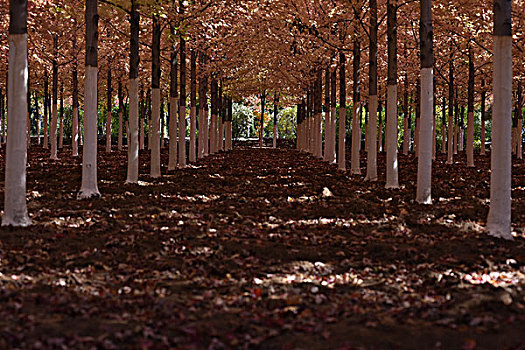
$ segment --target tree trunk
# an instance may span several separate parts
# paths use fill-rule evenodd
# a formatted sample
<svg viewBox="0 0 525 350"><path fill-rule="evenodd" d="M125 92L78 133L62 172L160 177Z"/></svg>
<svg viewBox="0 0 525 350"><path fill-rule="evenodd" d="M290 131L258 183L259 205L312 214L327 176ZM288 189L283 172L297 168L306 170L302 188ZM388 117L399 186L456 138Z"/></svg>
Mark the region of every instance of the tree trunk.
<svg viewBox="0 0 525 350"><path fill-rule="evenodd" d="M150 145L151 152L150 175L153 178L157 178L161 176L160 159L160 100L160 81L161 71L160 62L161 28L159 20L157 16L153 16L152 31L152 82L151 84L152 94L151 135L151 139L148 140Z"/></svg>
<svg viewBox="0 0 525 350"><path fill-rule="evenodd" d="M78 194L79 199L91 198L100 196L97 183L97 150L98 88L97 79L98 81L98 19L97 0L86 0L85 18L86 28L86 55L85 59L86 71L85 87L84 140L82 168L82 183L81 188Z"/></svg>
<svg viewBox="0 0 525 350"><path fill-rule="evenodd" d="M140 16L138 10L137 0L131 0L130 31L130 65L128 89L129 93L129 116L128 149L128 156L127 183L138 183L139 167L139 135L138 124L139 120L138 79L139 64L140 60L139 51L139 36Z"/></svg>
<svg viewBox="0 0 525 350"><path fill-rule="evenodd" d="M180 37L180 94L179 125L179 132L178 165L181 169L186 167L186 52L185 48L186 44L185 40L181 34ZM182 4L182 0L180 0L181 6Z"/></svg>
<svg viewBox="0 0 525 350"><path fill-rule="evenodd" d="M119 105L118 112L118 138L117 142L119 151L122 151L123 147L123 112L124 108L123 103L123 99L122 84L119 78L118 89L118 101Z"/></svg>
<svg viewBox="0 0 525 350"><path fill-rule="evenodd" d="M78 75L77 60L75 55L73 66L73 75L72 80L73 88L73 94L72 99L73 104L72 136L72 156L77 158L78 154L79 125L79 120L78 105L79 107L78 98ZM47 147L47 118L44 118L44 126L45 131L44 142ZM76 56L76 36L74 40L74 48L73 50Z"/></svg>
<svg viewBox="0 0 525 350"><path fill-rule="evenodd" d="M218 84L214 74L212 75L211 84L211 119L210 132L209 149L209 153L213 154L217 152L218 126Z"/></svg>
<svg viewBox="0 0 525 350"><path fill-rule="evenodd" d="M28 80L28 58L27 11L27 0L10 0L9 5L10 18L9 29L9 48L8 85L7 89L9 118L8 123L8 134L6 156L4 207L4 214L2 220L2 226L12 226L25 227L31 225L27 210L26 199L26 172L27 150L27 102Z"/></svg>
<svg viewBox="0 0 525 350"><path fill-rule="evenodd" d="M361 174L360 165L360 153L361 131L361 117L360 94L360 43L358 37L354 38L353 55L353 101L352 138L351 161L351 173L355 175Z"/></svg>
<svg viewBox="0 0 525 350"><path fill-rule="evenodd" d="M468 88L468 98L467 131L467 143L466 147L467 159L467 167L474 167L474 90L475 78L474 63L472 55L472 51L469 46L468 58L469 56L469 65Z"/></svg>
<svg viewBox="0 0 525 350"><path fill-rule="evenodd" d="M455 134L454 117L454 69L453 54L451 53L450 59L449 76L449 81L448 83L449 87L449 91L448 122L448 147L447 164L453 164L454 148L454 136Z"/></svg>
<svg viewBox="0 0 525 350"><path fill-rule="evenodd" d="M177 84L178 73L177 52L175 43L172 47L170 63L170 92L169 115L169 142L168 171L175 170L177 163L177 112L179 103L178 98L178 82ZM172 34L174 37L175 31L172 25L171 30Z"/></svg>
<svg viewBox="0 0 525 350"><path fill-rule="evenodd" d="M404 100L403 109L404 113L403 128L404 129L403 134L403 154L407 156L410 149L411 136L411 132L409 122L409 107L408 84L408 75L409 74L405 73L404 88Z"/></svg>
<svg viewBox="0 0 525 350"><path fill-rule="evenodd" d="M518 121L517 134L517 155L518 159L523 159L522 141L523 117L523 109L522 82L521 77L518 81L517 96L517 116L516 116Z"/></svg>
<svg viewBox="0 0 525 350"><path fill-rule="evenodd" d="M377 0L370 0L370 34L369 57L369 117L367 141L368 146L367 167L367 172L365 180L373 181L377 181L377 121L378 99L377 66Z"/></svg>
<svg viewBox="0 0 525 350"><path fill-rule="evenodd" d="M222 80L219 86L219 93L218 104L219 108L218 119L218 143L217 147L218 151L223 151L224 149L224 105L225 107L223 92L223 85Z"/></svg>
<svg viewBox="0 0 525 350"><path fill-rule="evenodd" d="M50 135L51 150L50 159L53 160L58 160L57 153L57 131L58 97L58 66L57 62L58 50L58 37L59 36L55 35L53 40L54 44L54 57L52 63L52 67L53 75L52 79L53 83L52 90L52 116Z"/></svg>
<svg viewBox="0 0 525 350"><path fill-rule="evenodd" d="M446 129L446 101L445 97L443 97L442 104L442 128L441 132L442 136L441 151L442 155L446 153L446 136L447 138Z"/></svg>
<svg viewBox="0 0 525 350"><path fill-rule="evenodd" d="M397 157L398 151L398 127L397 104L397 84L398 76L397 47L397 0L388 0L387 7L387 20L388 64L387 95L386 110L386 134L385 138L386 148L386 188L399 188L398 175L398 161Z"/></svg>
<svg viewBox="0 0 525 350"><path fill-rule="evenodd" d="M264 122L265 103L266 97L266 91L262 91L264 92L261 95L261 112L260 121L259 140L259 144L260 148L263 148L263 142Z"/></svg>
<svg viewBox="0 0 525 350"><path fill-rule="evenodd" d="M61 149L63 148L63 129L64 109L64 104L63 89L63 85L61 85L60 92L60 104L59 115L60 119L59 124L59 131L58 148Z"/></svg>
<svg viewBox="0 0 525 350"><path fill-rule="evenodd" d="M434 61L433 52L432 4L432 0L421 0L420 4L421 14L420 31L421 49L421 90L420 94L421 110L421 120L418 150L418 164L416 201L421 204L431 204L432 154L433 119L433 65Z"/></svg>
<svg viewBox="0 0 525 350"><path fill-rule="evenodd" d="M49 85L47 69L45 73L44 88L44 143L43 148L48 150L49 146L48 128L49 114L49 105L50 101L49 94Z"/></svg>
<svg viewBox="0 0 525 350"><path fill-rule="evenodd" d="M346 58L344 52L340 50L339 55L339 62L340 66L339 71L339 95L340 99L339 106L339 115L338 154L338 169L342 171L346 171L346 141L345 143L346 135ZM341 38L343 35L341 31Z"/></svg>
<svg viewBox="0 0 525 350"><path fill-rule="evenodd" d="M493 236L506 239L512 239L511 230L511 147L510 142L512 111L512 41L511 18L511 0L494 0L494 58L493 91L494 101L493 106L491 167L490 207L487 222L488 233Z"/></svg>
<svg viewBox="0 0 525 350"><path fill-rule="evenodd" d="M331 103L330 92L330 72L328 67L325 71L324 87L325 93L324 95L325 99L323 108L324 112L325 137L323 160L328 162L329 160L331 132L330 126L331 124L331 119L330 112L331 108L330 103Z"/></svg>
<svg viewBox="0 0 525 350"><path fill-rule="evenodd" d="M197 158L197 119L196 121L197 113L197 54L194 48L191 52L190 71L190 79L191 83L190 96L190 103L191 107L190 114L190 136L189 159L190 162L195 162Z"/></svg>
<svg viewBox="0 0 525 350"><path fill-rule="evenodd" d="M279 96L277 92L274 92L274 115L273 122L274 126L273 131L273 148L276 148L277 146L277 138L278 138L277 134L278 130L277 126L278 120L278 112Z"/></svg>
<svg viewBox="0 0 525 350"><path fill-rule="evenodd" d="M138 119L140 130L139 149L144 151L145 147L145 129L146 109L147 107L144 95L144 91L141 87L140 93L139 114ZM127 124L126 129L128 135L129 130L128 129L129 125L128 126ZM128 143L128 152L129 150L129 141ZM128 142L129 140L129 134L128 136Z"/></svg>
<svg viewBox="0 0 525 350"><path fill-rule="evenodd" d="M486 145L485 147L486 139L486 129L485 125L486 119L486 97L485 84L485 80L482 80L481 87L482 91L481 92L481 150L480 154L482 155L486 155Z"/></svg>
<svg viewBox="0 0 525 350"><path fill-rule="evenodd" d="M337 111L337 105L336 107L337 99L337 73L335 68L331 73L330 78L331 99L330 108L330 125L329 152L328 162L331 164L336 162L336 133Z"/></svg>
<svg viewBox="0 0 525 350"><path fill-rule="evenodd" d="M204 78L202 75L198 80L198 97L199 101L198 110L198 134L197 157L198 159L202 159L206 153L204 151L205 137L207 126L204 121L204 103L206 103L205 99ZM199 70L202 72L204 69L204 54L199 52L198 56Z"/></svg>
<svg viewBox="0 0 525 350"><path fill-rule="evenodd" d="M322 70L319 69L317 73L317 79L314 90L315 90L314 105L315 139L315 149L314 156L323 159L323 141L322 118L322 108L323 102L322 98L323 96L322 91L323 83L322 74Z"/></svg>
<svg viewBox="0 0 525 350"><path fill-rule="evenodd" d="M111 72L111 68L108 68L107 85L107 108L106 131L106 152L109 153L111 152L111 122L112 102L112 86L111 88L112 81Z"/></svg>

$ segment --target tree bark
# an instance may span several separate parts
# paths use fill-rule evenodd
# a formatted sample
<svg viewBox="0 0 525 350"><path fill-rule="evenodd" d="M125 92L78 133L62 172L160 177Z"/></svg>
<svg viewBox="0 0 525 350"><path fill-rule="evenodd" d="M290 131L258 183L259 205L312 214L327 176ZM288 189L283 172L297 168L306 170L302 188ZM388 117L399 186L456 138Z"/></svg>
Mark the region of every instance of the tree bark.
<svg viewBox="0 0 525 350"><path fill-rule="evenodd" d="M346 58L344 52L341 50L339 53L339 62L340 66L339 71L339 96L340 100L339 105L339 117L338 154L337 158L338 162L338 169L341 171L346 171L346 104ZM341 38L343 35L341 31Z"/></svg>
<svg viewBox="0 0 525 350"><path fill-rule="evenodd" d="M77 60L75 55L73 66L73 70L72 85L73 94L72 99L73 105L72 136L72 156L77 158L78 154L79 128L78 97L79 92L78 89L78 73ZM47 144L47 116L44 123L45 134L44 139L44 143ZM76 56L76 35L73 41L73 51Z"/></svg>
<svg viewBox="0 0 525 350"><path fill-rule="evenodd" d="M106 153L110 153L111 151L111 123L112 101L112 83L111 68L108 68L107 85L107 108L106 131Z"/></svg>
<svg viewBox="0 0 525 350"><path fill-rule="evenodd" d="M81 188L78 194L79 199L91 198L100 196L97 183L97 137L98 101L98 17L97 0L86 0L85 18L86 28L86 54L85 61L86 71L85 88L84 139L82 169L82 183Z"/></svg>
<svg viewBox="0 0 525 350"><path fill-rule="evenodd" d="M172 47L170 63L170 86L169 121L169 143L168 170L170 171L175 169L177 164L177 112L179 103L178 98L178 85L177 81L178 75L177 51L175 43L173 43ZM171 28L171 32L174 37L175 31L172 25Z"/></svg>
<svg viewBox="0 0 525 350"><path fill-rule="evenodd" d="M9 117L8 122L8 133L6 155L4 214L2 218L2 226L10 226L25 227L31 225L27 210L26 197L27 128L28 56L27 13L27 0L10 0L9 5L10 20L9 25L9 49L8 82L7 88Z"/></svg>
<svg viewBox="0 0 525 350"><path fill-rule="evenodd" d="M487 222L488 233L493 236L510 240L513 239L511 232L511 146L510 142L512 111L512 41L511 18L511 0L494 0L494 57L493 90L494 101L493 105L491 165L490 207Z"/></svg>
<svg viewBox="0 0 525 350"><path fill-rule="evenodd" d="M397 0L388 0L387 5L387 25L388 59L387 97L386 110L386 134L385 138L386 148L386 188L399 188L398 175L398 127L397 104L397 95L398 89L397 84L398 76L397 47Z"/></svg>
<svg viewBox="0 0 525 350"><path fill-rule="evenodd" d="M474 160L474 92L475 78L474 63L472 55L472 51L470 47L469 48L468 54L469 62L468 91L467 133L467 143L466 147L467 159L467 167L475 167Z"/></svg>
<svg viewBox="0 0 525 350"><path fill-rule="evenodd" d="M274 92L274 109L273 113L274 115L273 122L274 126L273 131L273 148L276 148L277 146L277 138L278 138L277 134L278 130L277 126L278 120L278 112L279 96L277 92Z"/></svg>
<svg viewBox="0 0 525 350"><path fill-rule="evenodd" d="M367 141L368 142L367 169L367 173L365 179L372 182L377 181L377 121L378 99L377 66L377 33L378 29L377 24L377 0L370 0L370 34L369 57L369 117Z"/></svg>
<svg viewBox="0 0 525 350"><path fill-rule="evenodd" d="M140 16L138 10L137 0L131 0L130 29L130 66L128 87L129 95L129 114L128 151L128 156L127 183L138 183L139 167L139 134L138 125L139 121L138 80L139 64L140 60L139 51L139 36Z"/></svg>
<svg viewBox="0 0 525 350"><path fill-rule="evenodd" d="M160 96L160 78L161 74L160 59L161 26L157 16L153 16L152 27L152 81L151 86L152 94L151 135L151 139L148 140L151 152L150 175L153 178L157 178L161 176L160 159Z"/></svg>
<svg viewBox="0 0 525 350"><path fill-rule="evenodd" d="M482 80L481 87L482 91L481 92L481 150L480 154L482 155L486 155L486 145L485 147L486 139L486 128L485 124L486 120L486 97L485 84L485 80Z"/></svg>
<svg viewBox="0 0 525 350"><path fill-rule="evenodd" d="M59 131L58 148L61 149L63 148L63 129L64 109L64 104L63 89L63 85L61 85L60 92L60 99L59 120ZM29 131L28 133L29 137L30 137Z"/></svg>
<svg viewBox="0 0 525 350"><path fill-rule="evenodd" d="M52 79L53 86L52 87L52 109L50 137L51 150L50 159L53 160L58 160L57 151L57 136L58 102L58 65L57 61L58 51L58 37L56 34L53 39L54 55L52 62L52 70L53 74Z"/></svg>
<svg viewBox="0 0 525 350"><path fill-rule="evenodd" d="M191 107L190 114L190 136L189 159L190 162L195 162L197 158L197 119L196 121L197 113L197 53L194 49L191 51L190 74L191 85L190 98L190 103Z"/></svg>
<svg viewBox="0 0 525 350"><path fill-rule="evenodd" d="M351 166L351 173L355 175L361 174L360 165L360 153L361 131L361 117L360 94L360 46L359 37L354 37L353 56L353 99L352 132Z"/></svg>
<svg viewBox="0 0 525 350"><path fill-rule="evenodd" d="M123 109L124 111L123 99L122 84L119 78L118 87L118 101L119 105L118 112L118 138L117 143L119 152L120 151L122 151L123 147Z"/></svg>
<svg viewBox="0 0 525 350"><path fill-rule="evenodd" d="M454 137L455 133L454 118L454 69L453 54L451 53L450 59L449 76L449 80L448 84L449 88L449 94L448 98L449 102L448 111L448 147L447 164L453 164L454 150Z"/></svg>
<svg viewBox="0 0 525 350"><path fill-rule="evenodd" d="M421 110L421 120L418 150L418 165L416 202L423 204L431 204L432 158L433 114L433 65L434 61L433 52L432 4L432 0L421 0L420 4L421 14L420 31L421 49L421 90L420 94Z"/></svg>
<svg viewBox="0 0 525 350"><path fill-rule="evenodd" d="M179 128L178 167L182 168L186 168L186 48L186 42L181 33L180 38L180 91ZM180 0L180 6L182 9L182 0Z"/></svg>

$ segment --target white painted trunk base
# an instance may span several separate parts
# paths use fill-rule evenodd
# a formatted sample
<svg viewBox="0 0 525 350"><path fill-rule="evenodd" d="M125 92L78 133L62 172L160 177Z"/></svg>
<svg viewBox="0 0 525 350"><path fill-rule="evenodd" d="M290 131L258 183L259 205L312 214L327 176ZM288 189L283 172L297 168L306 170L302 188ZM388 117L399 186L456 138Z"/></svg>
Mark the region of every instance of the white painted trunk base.
<svg viewBox="0 0 525 350"><path fill-rule="evenodd" d="M352 138L351 161L351 173L355 175L361 174L360 165L360 153L361 131L361 127L360 123L361 119L361 109L359 103L355 103L352 125Z"/></svg>
<svg viewBox="0 0 525 350"><path fill-rule="evenodd" d="M161 176L160 161L160 99L160 89L155 87L152 91L152 116L150 126L151 124L151 133L150 131L151 138L149 141L151 153L150 173L150 177L157 178Z"/></svg>
<svg viewBox="0 0 525 350"><path fill-rule="evenodd" d="M106 127L106 152L109 153L111 152L111 112L110 110L107 114Z"/></svg>
<svg viewBox="0 0 525 350"><path fill-rule="evenodd" d="M85 199L100 196L97 183L97 135L98 113L98 79L98 67L86 66L85 90L84 94L85 98L84 117L84 139L82 169L82 185L77 197L80 199Z"/></svg>
<svg viewBox="0 0 525 350"><path fill-rule="evenodd" d="M399 188L398 175L398 129L397 106L397 85L389 85L387 88L387 96L386 125L385 145L386 149L386 188Z"/></svg>
<svg viewBox="0 0 525 350"><path fill-rule="evenodd" d="M204 135L205 133L204 128L205 130L204 123L204 109L199 109L198 126L199 126L198 135L198 141L197 158L201 160L204 156Z"/></svg>
<svg viewBox="0 0 525 350"><path fill-rule="evenodd" d="M346 134L346 108L342 107L339 111L339 127L338 142L339 140L338 149L338 153L337 157L338 165L338 169L341 171L346 171L346 144L345 140Z"/></svg>
<svg viewBox="0 0 525 350"><path fill-rule="evenodd" d="M50 150L51 148L50 159L53 160L58 160L57 151L57 113L58 107L56 103L52 103L52 119L50 129Z"/></svg>
<svg viewBox="0 0 525 350"><path fill-rule="evenodd" d="M117 140L118 150L121 151L122 151L123 147L123 129L122 131L123 123L123 116L122 111L119 112L118 129L118 142Z"/></svg>
<svg viewBox="0 0 525 350"><path fill-rule="evenodd" d="M213 114L212 113L211 118L210 137L209 148L210 148L208 153L213 154L217 152L217 148L218 140L217 142L218 136L218 124L217 119L218 119L217 115Z"/></svg>
<svg viewBox="0 0 525 350"><path fill-rule="evenodd" d="M466 147L467 159L467 166L469 167L473 167L475 166L474 161L474 117L473 112L469 112L468 114L467 127L467 143Z"/></svg>
<svg viewBox="0 0 525 350"><path fill-rule="evenodd" d="M178 164L178 168L185 168L187 163L186 158L186 106L180 106L179 113L179 131Z"/></svg>
<svg viewBox="0 0 525 350"><path fill-rule="evenodd" d="M218 121L218 134L219 136L217 142L218 142L217 149L219 151L223 151L224 149L224 125L222 116L219 116Z"/></svg>
<svg viewBox="0 0 525 350"><path fill-rule="evenodd" d="M78 109L76 106L73 110L72 131L72 156L77 157L78 155L78 141L79 137L78 128Z"/></svg>
<svg viewBox="0 0 525 350"><path fill-rule="evenodd" d="M195 106L192 106L190 112L190 135L189 156L189 161L191 162L195 162L197 158L196 157L197 147L196 142L197 144L197 138L196 131L197 133L196 117L197 111Z"/></svg>
<svg viewBox="0 0 525 350"><path fill-rule="evenodd" d="M168 125L169 131L169 139L168 150L169 154L168 165L168 170L175 170L177 165L177 143L178 145L177 136L177 118L178 102L178 98L170 97L170 114L169 127Z"/></svg>
<svg viewBox="0 0 525 350"><path fill-rule="evenodd" d="M205 109L204 116L204 156L208 156L209 154L209 141L210 137L209 130L209 110L207 109Z"/></svg>
<svg viewBox="0 0 525 350"><path fill-rule="evenodd" d="M4 214L2 218L2 226L26 227L32 224L27 212L26 195L26 172L27 150L27 117L28 63L27 59L28 51L28 34L9 34L8 93L8 109L9 113L8 124L8 132L6 155Z"/></svg>
<svg viewBox="0 0 525 350"><path fill-rule="evenodd" d="M511 232L511 144L512 110L512 37L494 36L494 57L493 90L494 97L492 118L491 172L490 201L490 207L487 222L488 235L509 240L513 239Z"/></svg>
<svg viewBox="0 0 525 350"><path fill-rule="evenodd" d="M454 148L454 129L455 129L453 117L452 112L451 114L449 110L448 123L448 143L447 160L447 164L453 164Z"/></svg>
<svg viewBox="0 0 525 350"><path fill-rule="evenodd" d="M432 148L433 120L434 116L433 111L433 68L423 68L421 71L421 114L419 130L418 161L417 186L416 202L423 204L432 204L431 194L432 170Z"/></svg>
<svg viewBox="0 0 525 350"><path fill-rule="evenodd" d="M139 169L139 109L138 82L138 78L134 79L130 79L128 83L129 97L129 129L127 133L128 137L128 158L127 183L138 183ZM144 130L142 127L142 133Z"/></svg>
<svg viewBox="0 0 525 350"><path fill-rule="evenodd" d="M369 98L369 119L367 139L368 150L367 163L367 173L364 181L377 181L377 119L378 99L377 95L370 95Z"/></svg>
<svg viewBox="0 0 525 350"><path fill-rule="evenodd" d="M233 149L232 142L232 122L228 121L229 122L225 122L225 149L226 151L230 151Z"/></svg>
<svg viewBox="0 0 525 350"><path fill-rule="evenodd" d="M518 159L523 159L523 153L522 146L523 140L522 142L523 136L523 119L519 118L521 119L518 119L518 131L517 136L518 140L517 149L517 155Z"/></svg>

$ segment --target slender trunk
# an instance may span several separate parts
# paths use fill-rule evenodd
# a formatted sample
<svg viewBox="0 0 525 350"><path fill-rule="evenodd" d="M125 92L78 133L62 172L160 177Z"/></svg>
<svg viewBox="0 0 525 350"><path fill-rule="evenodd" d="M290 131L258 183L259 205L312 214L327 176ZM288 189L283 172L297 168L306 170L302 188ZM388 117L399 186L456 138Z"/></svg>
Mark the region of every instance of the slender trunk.
<svg viewBox="0 0 525 350"><path fill-rule="evenodd" d="M224 147L224 105L225 105L223 97L223 85L222 80L219 86L219 88L218 107L219 105L218 122L218 135L219 135L218 139L217 150L219 151L223 151Z"/></svg>
<svg viewBox="0 0 525 350"><path fill-rule="evenodd" d="M322 118L322 108L323 102L322 98L323 96L322 92L323 84L322 70L318 70L317 74L317 78L315 90L316 92L314 100L314 107L315 129L315 151L314 155L319 158L323 159L323 141Z"/></svg>
<svg viewBox="0 0 525 350"><path fill-rule="evenodd" d="M78 75L77 60L75 56L73 67L73 75L72 80L73 88L73 94L72 99L73 105L72 135L72 156L77 158L78 154L79 125L79 120L78 105L79 107L78 98ZM47 117L44 122L45 128L44 134L48 133L47 132ZM76 36L74 42L74 52L76 55ZM47 134L44 137L44 142L47 147Z"/></svg>
<svg viewBox="0 0 525 350"><path fill-rule="evenodd" d="M377 181L377 121L378 99L377 66L377 0L370 0L370 31L369 54L369 117L367 141L367 149L368 153L367 160L367 172L365 180L373 181Z"/></svg>
<svg viewBox="0 0 525 350"><path fill-rule="evenodd" d="M52 118L50 134L51 151L50 158L52 160L58 160L57 153L57 131L58 97L58 65L57 61L58 51L58 37L56 34L54 37L54 57L52 63L52 67L53 75L52 79L53 83L52 90Z"/></svg>
<svg viewBox="0 0 525 350"><path fill-rule="evenodd" d="M186 167L186 50L185 48L186 44L185 40L181 34L180 37L180 91L179 128L179 132L178 165L181 169ZM181 5L183 0L180 0Z"/></svg>
<svg viewBox="0 0 525 350"><path fill-rule="evenodd" d="M324 152L323 157L324 161L329 161L330 146L330 142L331 136L330 138L331 129L330 131L331 119L330 112L331 108L330 103L331 103L330 92L330 72L328 67L325 71L324 87L325 93L325 99L323 109L324 109L325 133ZM322 138L321 141L322 143Z"/></svg>
<svg viewBox="0 0 525 350"><path fill-rule="evenodd" d="M169 124L169 143L168 170L170 171L175 169L177 164L177 112L179 103L178 98L178 88L177 84L178 73L177 52L175 43L172 47L170 62L170 91ZM172 25L171 30L172 34L174 37L175 31Z"/></svg>
<svg viewBox="0 0 525 350"><path fill-rule="evenodd" d="M446 152L446 136L447 138L446 129L446 101L445 97L443 97L442 102L442 136L441 153L445 154Z"/></svg>
<svg viewBox="0 0 525 350"><path fill-rule="evenodd" d="M388 65L387 93L386 112L386 134L385 138L386 142L386 188L399 188L398 175L398 127L397 104L397 94L398 90L397 85L398 76L397 47L397 0L388 0L387 7Z"/></svg>
<svg viewBox="0 0 525 350"><path fill-rule="evenodd" d="M517 99L517 115L516 117L518 121L517 134L517 155L518 159L522 159L523 157L522 145L523 141L522 142L523 116L523 107L522 84L522 80L520 79L518 80Z"/></svg>
<svg viewBox="0 0 525 350"><path fill-rule="evenodd" d="M259 140L259 144L260 148L263 148L263 141L264 121L265 105L266 95L266 91L262 91L264 92L261 95L261 112L260 121Z"/></svg>
<svg viewBox="0 0 525 350"><path fill-rule="evenodd" d="M31 225L27 210L26 197L27 128L27 102L28 80L28 60L27 9L27 0L10 0L9 5L10 16L9 31L9 56L7 94L8 92L8 109L9 113L6 158L5 183L3 226L14 226L25 227Z"/></svg>
<svg viewBox="0 0 525 350"><path fill-rule="evenodd" d="M357 36L354 40L353 53L353 107L352 138L351 161L351 173L355 175L361 174L360 165L360 153L361 131L361 116L360 93L360 44L359 39Z"/></svg>
<svg viewBox="0 0 525 350"><path fill-rule="evenodd" d="M277 92L274 92L274 109L273 113L274 115L273 122L274 126L273 131L273 148L276 148L277 146L277 138L278 138L277 134L278 128L277 129L278 116L278 112L279 96Z"/></svg>
<svg viewBox="0 0 525 350"><path fill-rule="evenodd" d="M218 115L218 84L214 74L212 75L211 86L211 120L210 131L209 150L209 154L213 154L217 152L218 126L218 121L217 123Z"/></svg>
<svg viewBox="0 0 525 350"><path fill-rule="evenodd" d="M140 129L139 150L144 150L145 148L145 130L146 108L146 103L144 95L144 91L141 87L140 93L139 114L138 120ZM128 127L129 125L126 126L127 135L129 136L129 132ZM129 142L128 143L128 151L129 149ZM129 141L129 137L128 136L128 141Z"/></svg>
<svg viewBox="0 0 525 350"><path fill-rule="evenodd" d="M195 162L197 158L197 119L196 121L197 113L197 54L195 50L191 50L190 75L191 84L190 101L191 108L190 113L190 136L189 159L190 162Z"/></svg>
<svg viewBox="0 0 525 350"><path fill-rule="evenodd" d="M111 68L108 68L107 85L107 108L106 131L106 151L107 153L111 152L111 123L112 101L112 83Z"/></svg>
<svg viewBox="0 0 525 350"><path fill-rule="evenodd" d="M404 131L403 132L403 154L407 156L410 148L411 132L409 128L409 107L408 84L408 75L409 74L405 73L404 88L404 99L403 104L404 118L403 123L404 121L403 127Z"/></svg>
<svg viewBox="0 0 525 350"><path fill-rule="evenodd" d="M421 48L421 89L420 93L421 111L421 120L418 150L418 165L416 202L423 204L431 204L432 158L433 112L433 65L434 61L433 52L432 4L432 0L421 0L420 4L421 12L420 30Z"/></svg>
<svg viewBox="0 0 525 350"><path fill-rule="evenodd" d="M485 84L485 80L482 80L481 87L482 91L481 92L481 150L480 154L482 155L486 155L486 145L485 147L486 139L486 129L485 125L486 119L486 97Z"/></svg>
<svg viewBox="0 0 525 350"><path fill-rule="evenodd" d="M97 82L98 78L98 8L97 0L86 0L85 20L86 26L86 52L85 63L86 67L85 92L84 135L83 160L82 163L82 183L81 188L78 194L79 199L96 197L100 196L97 184L97 140L98 96L98 86Z"/></svg>
<svg viewBox="0 0 525 350"><path fill-rule="evenodd" d="M421 119L420 121L421 115L421 81L418 77L418 80L416 86L416 90L415 113L415 122L414 143L414 147L413 147L416 158L419 154L419 131L421 124Z"/></svg>
<svg viewBox="0 0 525 350"><path fill-rule="evenodd" d="M475 75L474 67L474 63L470 46L468 55L469 59L469 66L468 89L468 99L467 134L467 143L466 147L467 159L467 167L474 167L474 86L475 82L474 73Z"/></svg>
<svg viewBox="0 0 525 350"><path fill-rule="evenodd" d="M161 74L160 59L161 26L157 16L153 16L152 27L152 84L151 82L152 98L151 137L148 141L150 145L151 152L150 177L157 178L161 176L160 155L160 98L160 78Z"/></svg>
<svg viewBox="0 0 525 350"><path fill-rule="evenodd" d="M129 93L129 116L128 149L128 156L127 183L138 183L139 167L139 142L138 138L139 134L138 125L139 120L138 87L139 87L138 76L140 58L139 53L139 36L140 16L138 10L137 0L131 0L130 31L130 65L128 89Z"/></svg>
<svg viewBox="0 0 525 350"><path fill-rule="evenodd" d="M123 106L123 99L122 84L119 78L118 89L118 101L119 105L118 112L118 140L117 142L119 151L122 151L123 147Z"/></svg>
<svg viewBox="0 0 525 350"><path fill-rule="evenodd" d="M330 124L329 153L328 162L331 164L336 162L336 133L337 111L337 105L336 107L337 99L337 72L335 68L331 73L330 79L331 91L331 99L330 120Z"/></svg>
<svg viewBox="0 0 525 350"><path fill-rule="evenodd" d="M207 74L204 76L203 87L204 113L204 124L205 128L204 131L204 156L209 155L209 143L210 135L209 118L209 114L208 95L207 97L208 89L208 76ZM203 65L207 64L207 57L205 54L203 57Z"/></svg>
<svg viewBox="0 0 525 350"><path fill-rule="evenodd" d="M64 109L64 104L63 89L63 85L61 85L60 92L60 104L59 115L60 119L59 124L59 133L58 148L61 149L63 148L63 129Z"/></svg>
<svg viewBox="0 0 525 350"><path fill-rule="evenodd" d="M227 100L227 117L225 125L226 141L226 150L230 152L233 148L232 141L232 128L233 106L233 102L231 97L230 96Z"/></svg>
<svg viewBox="0 0 525 350"><path fill-rule="evenodd" d="M47 71L45 72L44 89L44 142L44 149L48 149L49 147L48 127L49 115L49 84Z"/></svg>
<svg viewBox="0 0 525 350"><path fill-rule="evenodd" d="M340 99L339 106L339 116L338 155L338 169L342 171L346 171L346 144L345 140L346 136L346 58L344 52L340 50L339 57L340 68L339 71L339 95Z"/></svg>
<svg viewBox="0 0 525 350"><path fill-rule="evenodd" d="M511 230L511 147L510 142L512 111L512 41L511 18L511 0L494 0L494 58L493 91L494 101L493 108L491 162L490 207L487 222L488 233L493 236L506 239L512 239Z"/></svg>
<svg viewBox="0 0 525 350"><path fill-rule="evenodd" d="M450 61L449 74L449 80L448 84L449 88L449 94L448 98L449 102L448 111L448 149L447 164L453 164L454 148L454 137L455 133L454 118L454 108L453 110L454 102L454 71L453 54L451 53Z"/></svg>
<svg viewBox="0 0 525 350"><path fill-rule="evenodd" d="M198 87L199 102L198 109L198 141L197 158L200 159L204 157L205 153L205 137L207 126L204 120L204 104L206 103L205 99L204 78L205 77L201 76L198 81L199 86ZM202 73L204 66L204 54L200 52L198 56L199 69Z"/></svg>

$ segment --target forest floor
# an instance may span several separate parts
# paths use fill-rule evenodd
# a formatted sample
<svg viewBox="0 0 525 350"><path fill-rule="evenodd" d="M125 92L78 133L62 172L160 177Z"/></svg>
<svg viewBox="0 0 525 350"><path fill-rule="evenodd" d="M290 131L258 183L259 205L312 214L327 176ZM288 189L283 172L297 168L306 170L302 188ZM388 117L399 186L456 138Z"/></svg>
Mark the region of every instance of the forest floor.
<svg viewBox="0 0 525 350"><path fill-rule="evenodd" d="M513 161L513 228L515 240L510 242L494 239L483 233L489 198L489 157L476 157L477 168L466 168L464 155L457 156L455 165L446 165L440 153L433 169L433 206L414 204L417 162L413 156L400 156L400 190L384 190L384 154L379 156L379 182L365 183L362 177L336 171L336 167L290 149L236 147L232 152L208 157L185 169L168 172L164 165L162 179L149 178L148 151L141 152L140 184L125 184L127 151L107 154L99 148L99 199L79 201L75 198L81 182L81 158L72 158L67 148L59 153L60 161L49 161L47 151L34 146L29 151L28 206L34 225L27 229L0 228L0 348L47 349L417 349L525 349L525 161ZM0 161L0 180L4 179L4 154ZM167 149L163 149L163 165L167 164Z"/></svg>

